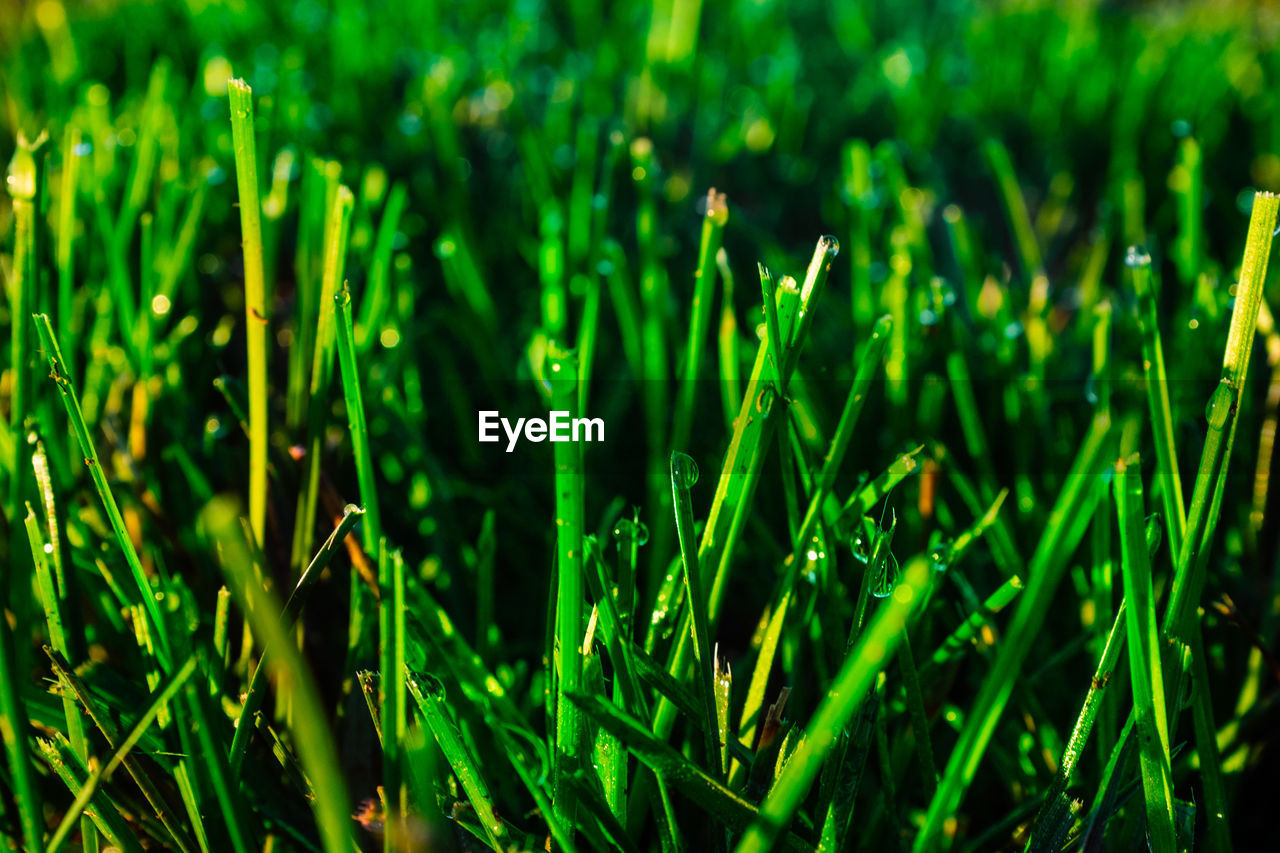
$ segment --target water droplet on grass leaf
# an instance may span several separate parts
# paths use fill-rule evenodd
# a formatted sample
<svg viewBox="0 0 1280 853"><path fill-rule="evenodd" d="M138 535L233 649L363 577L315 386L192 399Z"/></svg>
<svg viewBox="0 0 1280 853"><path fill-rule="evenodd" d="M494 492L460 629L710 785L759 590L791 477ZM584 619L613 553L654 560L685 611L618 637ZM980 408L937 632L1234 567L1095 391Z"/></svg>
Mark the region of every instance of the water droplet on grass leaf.
<svg viewBox="0 0 1280 853"><path fill-rule="evenodd" d="M632 542L638 546L646 544L649 538L649 532L647 527L643 522L623 518L613 528L613 534L618 540Z"/></svg>
<svg viewBox="0 0 1280 853"><path fill-rule="evenodd" d="M1215 389L1206 405L1205 416L1210 429L1220 430L1224 429L1228 421L1235 402L1234 388L1229 380L1223 379Z"/></svg>
<svg viewBox="0 0 1280 853"><path fill-rule="evenodd" d="M1151 264L1151 259L1150 255L1144 247L1137 245L1131 245L1126 251L1124 262L1126 267L1133 269L1148 268Z"/></svg>
<svg viewBox="0 0 1280 853"><path fill-rule="evenodd" d="M676 488L685 490L690 489L697 483L699 475L698 465L689 455L679 451L673 451L670 462L670 472L672 481Z"/></svg>

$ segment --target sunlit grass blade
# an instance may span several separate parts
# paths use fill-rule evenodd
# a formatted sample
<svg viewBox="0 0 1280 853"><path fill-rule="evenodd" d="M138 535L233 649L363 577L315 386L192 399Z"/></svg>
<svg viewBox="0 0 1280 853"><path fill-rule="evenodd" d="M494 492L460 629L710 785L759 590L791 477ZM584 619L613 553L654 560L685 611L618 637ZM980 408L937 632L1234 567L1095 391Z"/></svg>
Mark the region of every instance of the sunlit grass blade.
<svg viewBox="0 0 1280 853"><path fill-rule="evenodd" d="M366 512L362 527L362 539L366 553L379 554L382 527L377 485L370 446L354 333L350 293L345 283L334 295L335 336L337 340L338 359L361 501ZM363 630L366 593L363 586L352 573L348 642L349 654L361 647L365 641Z"/></svg>
<svg viewBox="0 0 1280 853"><path fill-rule="evenodd" d="M677 450L687 446L698 394L698 382L709 321L717 271L716 256L720 249L729 213L725 195L712 188L706 196L706 210L703 219L692 301L690 306L688 339L686 343L684 367L680 382L680 392L671 446Z"/></svg>
<svg viewBox="0 0 1280 853"><path fill-rule="evenodd" d="M49 642L55 650L66 657L70 657L63 606L66 596L65 581L55 577L53 562L59 559L60 550L53 541L46 542L34 513L29 506L25 523L36 574L36 588L44 610ZM64 693L62 699L68 742L81 762L88 762L89 754L83 721L72 695ZM87 851L97 851L97 834L90 818L86 817L81 822L82 847ZM56 535L57 527L50 503L49 510L50 532Z"/></svg>
<svg viewBox="0 0 1280 853"><path fill-rule="evenodd" d="M302 482L299 494L291 560L296 570L300 571L311 550L319 499L321 460L332 379L335 338L335 299L345 266L353 197L348 187L337 185L324 222L323 270L317 283L319 294L315 315L314 347L311 353L310 380L306 413L306 479ZM361 611L353 609L353 615Z"/></svg>
<svg viewBox="0 0 1280 853"><path fill-rule="evenodd" d="M1238 418L1238 410L1244 391L1278 210L1280 206L1280 197L1267 193L1256 193L1254 200L1238 288L1224 354L1220 381L1210 398L1206 410L1208 429L1188 511L1186 535L1179 553L1161 628L1166 636L1182 636L1199 603L1206 577L1206 560L1209 542L1215 529Z"/></svg>
<svg viewBox="0 0 1280 853"><path fill-rule="evenodd" d="M597 696L580 693L572 694L572 701L600 725L608 729L643 763L713 819L732 829L744 829L757 819L760 813L756 807L697 767L677 751L656 737L644 724ZM809 846L793 833L779 837L780 850L810 850Z"/></svg>
<svg viewBox="0 0 1280 853"><path fill-rule="evenodd" d="M885 667L895 647L902 639L910 614L926 595L932 571L925 560L914 560L906 568L902 580L850 652L822 702L805 730L805 736L762 806L760 816L743 837L737 848L737 853L769 850L790 823L820 771L823 759L834 744L836 737L857 710L878 673Z"/></svg>
<svg viewBox="0 0 1280 853"><path fill-rule="evenodd" d="M98 806L91 802L85 807L84 813L108 844L128 853L141 853L142 848L123 816L124 810L100 790L97 797ZM54 741L39 740L38 745L46 763L75 797L90 780L90 774L85 768L84 763L74 752L69 743L56 736Z"/></svg>
<svg viewBox="0 0 1280 853"><path fill-rule="evenodd" d="M984 601L981 608L975 611L958 626L939 646L933 653L922 669L928 673L929 668L943 666L973 641L975 637L984 627L991 625L991 618L1002 611L1026 586L1020 577L1014 576L1003 583Z"/></svg>
<svg viewBox="0 0 1280 853"><path fill-rule="evenodd" d="M814 480L809 504L785 565L786 572L770 622L784 618L791 591L810 550L821 519L824 502L833 486L874 378L880 371L892 324L887 315L879 320L861 355L856 373L827 453ZM763 688L773 667L776 642L763 643L753 672L748 700L752 713L758 710ZM748 727L744 735L749 738L752 730Z"/></svg>
<svg viewBox="0 0 1280 853"><path fill-rule="evenodd" d="M1093 485L1111 435L1110 420L1095 418L1065 479L1028 570L1028 586L1020 601L993 665L993 673L984 682L945 769L937 792L931 801L924 825L914 841L915 851L931 850L941 842L944 821L955 815L1005 707L1029 649L1030 638L1039 631L1071 553L1076 547L1092 514L1098 494Z"/></svg>
<svg viewBox="0 0 1280 853"><path fill-rule="evenodd" d="M777 339L769 335L760 345L725 458L699 548L699 562L712 576L708 601L710 625L715 626L736 543L748 515L758 480L778 419L773 411L797 360L838 247L833 237L819 239L802 286L798 288L793 280L784 277L776 291ZM691 633L685 628L686 612L671 659L670 672L684 674L691 654ZM654 732L666 735L674 721L674 707L661 702L655 712Z"/></svg>
<svg viewBox="0 0 1280 853"><path fill-rule="evenodd" d="M495 813L489 788L474 757L468 751L446 709L443 687L438 680L428 675L407 674L407 685L436 741L456 775L469 801L476 810L489 843L494 850L504 850L505 826Z"/></svg>
<svg viewBox="0 0 1280 853"><path fill-rule="evenodd" d="M151 585L144 571L138 554L102 468L91 436L81 410L78 393L70 377L47 315L35 316L37 331L55 383L59 391L87 467L105 511L112 532L129 568L137 595L155 633L155 655L162 669L169 671L170 659L167 636Z"/></svg>
<svg viewBox="0 0 1280 853"><path fill-rule="evenodd" d="M56 853L74 830L79 817L103 782L107 780L126 759L143 734L155 721L161 710L183 686L196 669L196 658L188 658L185 663L178 667L156 693L153 699L129 733L116 746L110 759L91 773L72 804L67 810L45 849L49 853Z"/></svg>
<svg viewBox="0 0 1280 853"><path fill-rule="evenodd" d="M384 694L381 706L381 722L384 792L388 816L385 848L388 852L404 845L404 822L408 813L405 759L408 718L406 681L405 568L400 552L389 553L387 544L384 538L379 544L379 657L383 677L381 681Z"/></svg>
<svg viewBox="0 0 1280 853"><path fill-rule="evenodd" d="M579 690L582 675L583 611L583 548L584 544L582 447L576 442L560 442L555 445L555 509L558 586L556 600L558 657L560 661L555 725L555 800L557 813L568 827L574 826L574 807L572 791L566 787L562 791L558 780L574 773L579 767L582 734L577 708L568 701L568 695ZM554 349L550 354L553 411L568 411L570 420L575 417L579 391L576 359L573 354Z"/></svg>
<svg viewBox="0 0 1280 853"><path fill-rule="evenodd" d="M1033 835L1028 839L1027 850L1031 853L1055 853L1060 850L1071 827L1072 801L1066 792L1074 770L1086 747L1106 689L1117 664L1127 631L1126 608L1123 601L1109 634L1086 696L1053 780L1045 796L1045 804L1039 813Z"/></svg>
<svg viewBox="0 0 1280 853"><path fill-rule="evenodd" d="M119 750L125 743L114 720L100 702L94 698L87 687L62 656L47 645L44 650L49 657L54 675L78 700L112 749ZM182 826L175 821L175 816L151 774L128 750L119 751L121 759L151 808L162 823L174 845L184 853L194 850L194 843ZM164 713L166 702L163 692L157 692L157 698L163 700L155 703L152 708L155 715ZM149 721L147 726L137 727L130 733L139 737L148 729Z"/></svg>
<svg viewBox="0 0 1280 853"><path fill-rule="evenodd" d="M605 563L599 551L599 546L594 537L587 537L585 544L586 557L591 565L585 569L585 577L598 611L600 622L598 629L603 633L605 642L614 671L614 679L624 708L637 717L648 716L647 704L636 674L632 651L634 647L626 631L607 577Z"/></svg>
<svg viewBox="0 0 1280 853"><path fill-rule="evenodd" d="M235 79L228 82L235 155L244 262L245 302L245 323L248 352L250 447L249 491L249 517L258 548L264 547L267 503L267 452L269 435L267 395L267 343L270 315L267 307L256 146L254 136L252 90L243 80ZM142 308L144 312L151 310L149 305Z"/></svg>
<svg viewBox="0 0 1280 853"><path fill-rule="evenodd" d="M697 558L691 491L698 478L697 464L686 454L674 450L671 456L670 471L676 525L679 541L694 644L695 681L698 689L707 765L710 769L718 766L718 748L715 736L716 709L713 664L711 657L711 643L704 598L704 579Z"/></svg>

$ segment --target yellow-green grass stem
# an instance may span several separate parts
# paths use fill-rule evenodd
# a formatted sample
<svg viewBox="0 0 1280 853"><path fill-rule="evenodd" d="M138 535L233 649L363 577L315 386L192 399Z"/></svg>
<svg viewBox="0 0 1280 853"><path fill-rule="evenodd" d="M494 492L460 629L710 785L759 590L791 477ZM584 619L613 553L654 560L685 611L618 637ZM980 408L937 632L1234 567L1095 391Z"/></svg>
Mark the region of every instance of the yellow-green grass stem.
<svg viewBox="0 0 1280 853"><path fill-rule="evenodd" d="M1066 794L1075 768L1084 751L1093 728L1124 644L1127 628L1125 603L1122 601L1105 643L1081 709L1037 818L1034 830L1026 846L1028 853L1056 853L1062 846L1071 827L1072 799Z"/></svg>
<svg viewBox="0 0 1280 853"><path fill-rule="evenodd" d="M249 518L257 548L264 548L268 489L268 447L269 435L267 389L267 366L269 315L267 307L260 197L254 127L252 90L244 80L234 79L228 83L234 153L235 157L244 268L245 316L249 402L250 458L249 471Z"/></svg>

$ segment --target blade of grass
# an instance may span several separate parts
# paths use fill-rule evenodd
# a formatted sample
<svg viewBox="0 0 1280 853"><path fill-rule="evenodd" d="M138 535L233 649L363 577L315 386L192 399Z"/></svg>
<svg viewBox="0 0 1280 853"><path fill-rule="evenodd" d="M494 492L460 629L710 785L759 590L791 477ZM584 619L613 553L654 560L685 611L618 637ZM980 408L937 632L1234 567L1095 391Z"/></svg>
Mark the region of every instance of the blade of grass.
<svg viewBox="0 0 1280 853"><path fill-rule="evenodd" d="M1188 622L1195 615L1206 578L1207 552L1215 528L1238 418L1238 408L1243 395L1267 269L1280 197L1267 193L1256 193L1254 200L1237 294L1224 355L1220 382L1210 398L1206 411L1208 429L1189 509L1186 537L1179 552L1162 626L1165 636L1180 637L1186 635ZM1179 696L1175 688L1169 695Z"/></svg>
<svg viewBox="0 0 1280 853"><path fill-rule="evenodd" d="M711 645L704 599L704 581L697 557L691 491L698 478L697 465L691 457L678 451L673 451L670 460L670 475L677 532L684 571L688 609L693 633L695 677L701 702L700 707L704 737L706 767L713 768L719 767L715 722L717 718Z"/></svg>
<svg viewBox="0 0 1280 853"><path fill-rule="evenodd" d="M944 666L962 649L968 646L978 632L985 626L989 625L991 618L1003 610L1026 587L1021 578L1014 576L1003 583L983 602L982 607L974 612L952 632L934 652L922 669L928 675L933 668Z"/></svg>
<svg viewBox="0 0 1280 853"><path fill-rule="evenodd" d="M70 656L67 634L64 628L62 585L56 583L51 563L59 551L52 542L45 542L34 512L29 505L25 523L36 573L36 587L44 611L50 645L63 656ZM62 702L68 740L77 757L83 762L87 762L89 756L83 721L71 695L63 693ZM86 851L97 851L97 834L90 818L86 817L81 821L82 845ZM50 518L52 532L56 533L56 519Z"/></svg>
<svg viewBox="0 0 1280 853"><path fill-rule="evenodd" d="M293 546L292 563L300 573L311 550L319 498L321 459L332 377L335 330L335 298L345 265L349 226L354 199L349 188L340 185L335 188L325 223L323 272L320 279L307 411L307 476L299 495Z"/></svg>
<svg viewBox="0 0 1280 853"><path fill-rule="evenodd" d="M925 560L914 560L905 569L902 582L898 584L885 606L881 608L846 659L827 694L806 729L804 739L761 807L760 816L747 831L736 849L738 853L762 853L769 850L790 823L819 773L824 756L834 745L837 733L843 730L864 699L876 676L886 665L904 633L910 614L926 595L932 571Z"/></svg>
<svg viewBox="0 0 1280 853"><path fill-rule="evenodd" d="M814 481L810 501L790 554L785 562L786 574L781 586L782 592L775 605L771 620L784 618L790 591L794 586L802 565L807 564L803 556L812 547L811 542L819 524L824 501L834 484L856 424L866 401L872 381L879 371L891 331L892 322L886 315L878 321L862 353L855 376L826 456ZM757 690L756 685L764 686L773 667L776 643L763 644L752 675L752 687L747 700L762 698L762 690ZM751 737L750 727L743 735ZM757 704L752 713L759 712Z"/></svg>
<svg viewBox="0 0 1280 853"><path fill-rule="evenodd" d="M1180 552L1186 521L1181 481L1178 471L1173 419L1165 361L1158 323L1150 255L1138 247L1130 247L1125 256L1125 263L1138 303L1138 318L1142 341L1143 363L1148 401L1161 488L1161 495L1170 537L1170 548L1175 555Z"/></svg>
<svg viewBox="0 0 1280 853"><path fill-rule="evenodd" d="M366 512L362 528L365 553L379 554L382 534L381 516L358 365L353 323L350 292L345 282L334 295L335 336L337 340L338 359L361 500ZM367 608L367 594L357 574L352 572L350 582L350 606L348 644L348 656L355 655L365 642L363 634L364 612Z"/></svg>
<svg viewBox="0 0 1280 853"><path fill-rule="evenodd" d="M163 687L156 691L154 697L132 729L114 750L109 760L98 769L93 771L64 815L58 827L52 835L45 853L57 853L75 827L79 818L101 784L109 779L116 769L127 760L130 752L166 705L196 670L196 658L190 657L169 676Z"/></svg>
<svg viewBox="0 0 1280 853"><path fill-rule="evenodd" d="M1028 572L1029 581L993 665L993 673L985 680L941 778L937 794L932 798L923 827L915 839L914 851L932 850L943 842L943 823L956 815L1010 695L1030 645L1030 640L1040 629L1066 565L1093 513L1098 493L1094 486L1098 465L1109 442L1112 429L1108 418L1096 417L1084 439L1048 519Z"/></svg>
<svg viewBox="0 0 1280 853"><path fill-rule="evenodd" d="M62 656L47 645L44 650L50 660L54 676L77 698L113 750L119 749L124 743L113 719L93 696L85 685ZM189 853L194 845L187 833L175 820L174 815L149 772L127 749L119 754L127 769L177 848L184 853ZM157 715L163 712L166 702L161 700L153 707ZM133 729L139 737L146 731L147 727ZM163 694L156 694L163 700Z"/></svg>
<svg viewBox="0 0 1280 853"><path fill-rule="evenodd" d="M140 601L156 637L155 656L162 670L171 671L168 640L153 592L113 494L110 488L81 410L77 391L71 380L47 315L41 314L34 317L42 348L48 361L52 378L58 388L91 477L103 506L116 541L125 558Z"/></svg>
<svg viewBox="0 0 1280 853"><path fill-rule="evenodd" d="M356 325L355 341L358 353L366 353L377 340L391 300L391 269L399 225L408 200L408 192L405 184L397 182L390 190L378 227L368 272L368 285L361 303L359 321Z"/></svg>
<svg viewBox="0 0 1280 853"><path fill-rule="evenodd" d="M72 123L64 129L58 217L57 252L58 282L57 311L57 326L60 338L67 342L69 351L77 352L76 339L78 328L74 316L75 233L77 220L77 205L81 157L79 153L81 142L81 129Z"/></svg>
<svg viewBox="0 0 1280 853"><path fill-rule="evenodd" d="M96 808L90 802L83 811L109 845L129 853L140 853L143 849L135 837L135 833L123 818L125 810L117 803L106 797L105 792L100 792L98 798L102 802L102 807ZM41 739L36 742L46 762L73 795L78 795L88 781L90 775L69 743L55 735L56 740L52 741Z"/></svg>
<svg viewBox="0 0 1280 853"><path fill-rule="evenodd" d="M268 421L267 390L267 343L269 316L265 300L266 291L256 148L254 138L252 91L244 80L234 79L227 83L236 168L244 263L245 305L245 324L248 350L250 450L249 491L249 516L257 547L264 547L266 533ZM143 312L149 311L151 306L143 306Z"/></svg>
<svg viewBox="0 0 1280 853"><path fill-rule="evenodd" d="M438 680L429 675L406 673L407 688L417 704L426 724L433 734L471 804L479 817L490 846L495 850L503 851L506 828L495 812L489 788L480 771L480 767L463 742L445 707L444 687Z"/></svg>
<svg viewBox="0 0 1280 853"><path fill-rule="evenodd" d="M1072 799L1066 794L1074 769L1083 754L1111 677L1117 664L1127 631L1126 606L1123 600L1110 631L1083 704L1053 780L1045 796L1044 805L1037 816L1035 829L1025 848L1030 853L1055 853L1061 849L1072 823Z"/></svg>
<svg viewBox="0 0 1280 853"><path fill-rule="evenodd" d="M717 781L670 746L656 737L642 722L631 717L599 696L575 692L570 699L601 726L612 732L639 760L710 816L731 829L743 829L759 818L760 812L755 806ZM811 851L811 847L796 835L789 833L779 839L781 850Z"/></svg>
<svg viewBox="0 0 1280 853"><path fill-rule="evenodd" d="M579 689L582 675L583 601L583 470L581 445L575 442L560 442L555 444L555 507L558 586L556 597L557 645L560 664L556 703L554 797L557 814L572 834L575 810L572 789L562 782L579 768L581 747L581 725L577 708L567 698ZM551 367L552 410L568 412L569 419L575 418L579 390L576 357L553 347L549 355Z"/></svg>
<svg viewBox="0 0 1280 853"><path fill-rule="evenodd" d="M1135 454L1116 463L1115 494L1120 525L1123 581L1128 608L1127 629L1130 669L1139 737L1139 754L1145 795L1148 832L1155 853L1173 853L1176 848L1169 738L1161 661L1161 644L1157 629L1149 559L1144 528L1145 518L1139 457Z"/></svg>
<svg viewBox="0 0 1280 853"><path fill-rule="evenodd" d="M399 550L388 554L386 540L382 539L379 548L379 626L381 671L391 675L380 680L384 691L381 719L384 795L387 805L388 818L384 849L389 852L403 848L406 836L403 825L408 813L408 793L405 783L405 748L408 718L406 685L405 574L403 560Z"/></svg>
<svg viewBox="0 0 1280 853"><path fill-rule="evenodd" d="M702 224L697 268L695 276L683 375L681 376L680 393L671 443L672 448L686 448L698 397L698 379L709 321L717 271L716 256L723 240L723 234L729 215L725 195L711 188L706 197L706 209Z"/></svg>
<svg viewBox="0 0 1280 853"><path fill-rule="evenodd" d="M742 397L741 376L740 336L734 305L734 279L726 250L722 247L717 251L716 260L722 282L721 305L721 318L718 335L719 370L723 411L726 426L730 432L733 428L733 420Z"/></svg>
<svg viewBox="0 0 1280 853"><path fill-rule="evenodd" d="M631 651L634 647L624 627L606 575L606 566L595 537L587 537L585 543L585 554L593 567L585 570L586 580L596 604L600 619L599 630L603 633L606 646L615 674L615 683L622 698L622 705L630 713L638 717L646 717L648 713L647 704L639 685Z"/></svg>
<svg viewBox="0 0 1280 853"><path fill-rule="evenodd" d="M798 356L809 325L816 308L816 303L826 283L832 261L839 249L833 237L819 239L803 287L797 290L794 281L784 277L777 291L776 317L779 332L776 350L768 337L761 343L725 459L699 548L699 564L714 568L708 602L711 626L716 621L736 542L743 528L778 418L772 417L776 400L785 393L791 352ZM687 611L682 618L668 671L683 675L692 652ZM660 701L654 715L654 731L663 737L669 734L675 719L673 706ZM790 340L789 348L781 344Z"/></svg>

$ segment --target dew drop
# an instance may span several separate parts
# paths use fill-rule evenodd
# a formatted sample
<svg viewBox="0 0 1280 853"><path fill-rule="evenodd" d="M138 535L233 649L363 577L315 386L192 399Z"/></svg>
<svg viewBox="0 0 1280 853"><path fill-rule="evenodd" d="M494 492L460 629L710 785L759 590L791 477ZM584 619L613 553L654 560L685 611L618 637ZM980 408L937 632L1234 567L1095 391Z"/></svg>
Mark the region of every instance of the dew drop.
<svg viewBox="0 0 1280 853"><path fill-rule="evenodd" d="M698 466L691 456L679 451L673 451L670 462L670 470L672 481L676 488L684 490L691 489L698 481L699 473Z"/></svg>
<svg viewBox="0 0 1280 853"><path fill-rule="evenodd" d="M1084 393L1085 399L1091 404L1097 404L1099 399L1096 387L1097 383L1095 374L1090 374L1087 379L1085 384Z"/></svg>
<svg viewBox="0 0 1280 853"><path fill-rule="evenodd" d="M1151 267L1151 259L1150 255L1144 247L1137 245L1131 245L1126 251L1124 260L1125 266L1131 269L1139 269Z"/></svg>
<svg viewBox="0 0 1280 853"><path fill-rule="evenodd" d="M1223 379L1212 394L1206 406L1205 415L1211 429L1220 430L1224 429L1229 419L1235 400L1234 388L1229 380Z"/></svg>
<svg viewBox="0 0 1280 853"><path fill-rule="evenodd" d="M637 520L623 519L618 522L613 531L613 535L620 541L629 541L638 546L646 544L649 538L649 532L647 527L644 523Z"/></svg>

